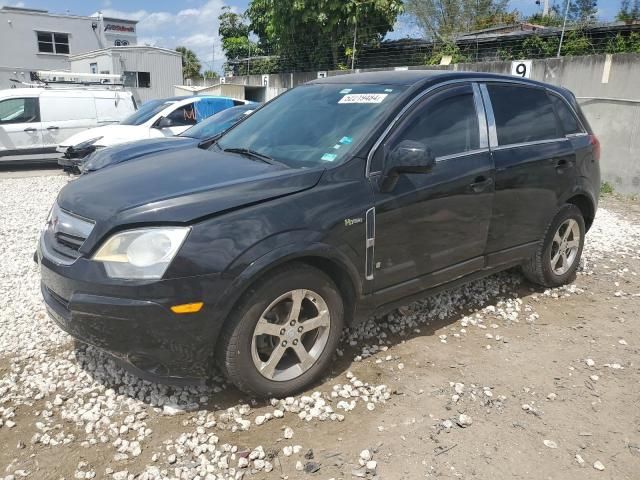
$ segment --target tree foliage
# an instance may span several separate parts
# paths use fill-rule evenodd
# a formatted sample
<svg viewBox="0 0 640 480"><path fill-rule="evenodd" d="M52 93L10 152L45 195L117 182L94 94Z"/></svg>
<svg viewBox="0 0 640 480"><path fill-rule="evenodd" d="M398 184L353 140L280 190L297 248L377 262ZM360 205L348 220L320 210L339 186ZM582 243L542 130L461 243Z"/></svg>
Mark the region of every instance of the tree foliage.
<svg viewBox="0 0 640 480"><path fill-rule="evenodd" d="M507 12L508 0L406 0L405 5L406 11L415 18L427 38L447 43L451 42L456 36L469 31L486 28L502 24L514 23L518 18L517 12Z"/></svg>
<svg viewBox="0 0 640 480"><path fill-rule="evenodd" d="M577 23L585 24L594 22L598 11L598 0L572 0L569 7L568 16L568 20Z"/></svg>
<svg viewBox="0 0 640 480"><path fill-rule="evenodd" d="M256 56L261 56L263 52L256 43L251 41L249 37L250 33L250 28L247 22L244 14L240 14L233 12L229 6L222 7L222 12L219 18L219 35L222 41L222 47L226 57L230 61L225 66L225 70L233 70L236 75L243 74L237 66L242 64L236 60Z"/></svg>
<svg viewBox="0 0 640 480"><path fill-rule="evenodd" d="M201 65L196 54L191 50L183 46L176 47L177 52L181 53L182 57L182 63L183 77L185 79L198 77L200 75Z"/></svg>
<svg viewBox="0 0 640 480"><path fill-rule="evenodd" d="M260 40L258 45L267 52L279 55L282 67L291 70L317 70L337 67L342 64L349 63L349 53L352 53L354 34L357 27L356 53L365 44L374 45L380 42L386 33L392 30L397 17L402 11L402 0L252 0L246 14L250 21L251 30L257 34Z"/></svg>
<svg viewBox="0 0 640 480"><path fill-rule="evenodd" d="M640 20L640 0L634 0L632 5L631 0L622 0L621 7L616 17L617 20L627 22L631 22Z"/></svg>

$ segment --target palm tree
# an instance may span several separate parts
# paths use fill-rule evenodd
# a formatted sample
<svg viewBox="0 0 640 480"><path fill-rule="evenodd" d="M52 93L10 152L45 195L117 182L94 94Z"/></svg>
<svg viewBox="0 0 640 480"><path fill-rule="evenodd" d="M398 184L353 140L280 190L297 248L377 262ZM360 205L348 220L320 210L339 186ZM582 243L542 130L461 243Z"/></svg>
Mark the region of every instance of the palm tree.
<svg viewBox="0 0 640 480"><path fill-rule="evenodd" d="M198 77L200 74L201 64L196 55L194 51L182 46L176 48L177 52L181 53L182 57L182 61L183 77L185 79Z"/></svg>

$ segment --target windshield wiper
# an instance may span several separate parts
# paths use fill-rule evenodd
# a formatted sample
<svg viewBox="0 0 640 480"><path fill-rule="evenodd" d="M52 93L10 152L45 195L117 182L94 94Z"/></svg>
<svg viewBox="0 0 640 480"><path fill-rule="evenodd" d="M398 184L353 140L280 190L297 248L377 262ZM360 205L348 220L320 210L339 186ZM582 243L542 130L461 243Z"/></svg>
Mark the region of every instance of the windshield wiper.
<svg viewBox="0 0 640 480"><path fill-rule="evenodd" d="M226 148L223 150L224 152L237 153L248 157L253 159L258 160L271 165L284 165L270 157L259 152L247 148L235 147L230 148Z"/></svg>

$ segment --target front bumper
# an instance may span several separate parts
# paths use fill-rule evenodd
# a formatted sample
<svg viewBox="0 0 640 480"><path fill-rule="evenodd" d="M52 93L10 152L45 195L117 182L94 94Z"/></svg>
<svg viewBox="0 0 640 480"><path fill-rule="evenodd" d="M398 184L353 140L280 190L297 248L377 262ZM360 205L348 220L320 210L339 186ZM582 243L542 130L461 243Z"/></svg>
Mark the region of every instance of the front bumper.
<svg viewBox="0 0 640 480"><path fill-rule="evenodd" d="M150 380L173 384L191 384L202 383L208 375L212 356L222 321L217 321L213 305L215 301L208 292L219 291L218 275L164 280L146 283L108 284L108 279L99 279L95 272L100 266L82 257L69 266L57 265L37 251L37 258L41 267L41 288L49 316L65 331L78 340L97 347L113 355L137 375ZM205 305L200 312L189 314L175 314L170 310L170 306L204 300Z"/></svg>
<svg viewBox="0 0 640 480"><path fill-rule="evenodd" d="M73 169L78 168L83 162L84 164L85 159L73 158L68 158L65 156L63 156L58 158L57 163L64 168L69 168Z"/></svg>

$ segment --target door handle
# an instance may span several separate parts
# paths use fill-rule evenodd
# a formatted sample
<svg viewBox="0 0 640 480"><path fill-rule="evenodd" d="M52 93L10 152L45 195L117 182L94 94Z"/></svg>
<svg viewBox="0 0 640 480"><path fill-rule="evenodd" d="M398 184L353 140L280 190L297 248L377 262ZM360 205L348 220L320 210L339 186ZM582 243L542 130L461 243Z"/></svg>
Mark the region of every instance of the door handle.
<svg viewBox="0 0 640 480"><path fill-rule="evenodd" d="M474 182L470 184L471 189L476 193L480 193L484 191L488 188L493 184L493 180L491 177L479 176L475 178Z"/></svg>
<svg viewBox="0 0 640 480"><path fill-rule="evenodd" d="M30 128L26 128L25 127L24 132L37 132L37 129L32 127L28 127Z"/></svg>
<svg viewBox="0 0 640 480"><path fill-rule="evenodd" d="M59 130L59 127L57 126L51 126L47 127L47 130Z"/></svg>

